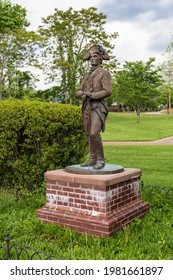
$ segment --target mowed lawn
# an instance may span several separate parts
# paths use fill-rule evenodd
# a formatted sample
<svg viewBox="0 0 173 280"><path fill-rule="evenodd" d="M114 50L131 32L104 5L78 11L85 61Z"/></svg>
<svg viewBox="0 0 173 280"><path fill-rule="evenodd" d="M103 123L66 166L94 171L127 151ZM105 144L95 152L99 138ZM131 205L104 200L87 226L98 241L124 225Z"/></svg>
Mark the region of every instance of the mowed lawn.
<svg viewBox="0 0 173 280"><path fill-rule="evenodd" d="M142 170L142 175L141 179L147 184L162 186L173 187L173 146L157 145L158 146L150 145L116 145L116 143L113 145L104 145L106 163L121 165L126 168L138 168ZM173 136L173 115L161 114L151 114L141 113L141 123L136 122L136 113L109 113L106 125L106 129L102 136L103 141L148 141L158 140L166 137Z"/></svg>
<svg viewBox="0 0 173 280"><path fill-rule="evenodd" d="M136 122L136 113L114 113L110 112L108 116L106 123L106 128L104 133L102 133L102 137L103 141L149 141L156 140L167 137L173 136L173 115L161 114L151 114L141 113L141 119L140 124Z"/></svg>
<svg viewBox="0 0 173 280"><path fill-rule="evenodd" d="M173 187L173 146L171 145L141 145L118 145L104 145L104 149L106 161L106 163L114 164L123 166L125 168L137 168L141 169L142 173L141 179L145 184L157 186L168 187Z"/></svg>

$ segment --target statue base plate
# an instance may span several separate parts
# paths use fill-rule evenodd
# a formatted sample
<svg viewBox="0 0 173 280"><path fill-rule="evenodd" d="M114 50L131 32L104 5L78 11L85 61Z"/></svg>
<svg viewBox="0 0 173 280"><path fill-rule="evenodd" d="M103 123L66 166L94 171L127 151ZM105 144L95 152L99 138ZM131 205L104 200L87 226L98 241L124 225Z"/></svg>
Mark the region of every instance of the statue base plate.
<svg viewBox="0 0 173 280"><path fill-rule="evenodd" d="M114 174L120 173L124 171L124 167L118 165L112 164L107 164L101 169L93 169L92 166L86 167L82 167L82 166L78 164L79 165L74 165L68 166L63 170L66 172L76 174L80 174L97 175Z"/></svg>

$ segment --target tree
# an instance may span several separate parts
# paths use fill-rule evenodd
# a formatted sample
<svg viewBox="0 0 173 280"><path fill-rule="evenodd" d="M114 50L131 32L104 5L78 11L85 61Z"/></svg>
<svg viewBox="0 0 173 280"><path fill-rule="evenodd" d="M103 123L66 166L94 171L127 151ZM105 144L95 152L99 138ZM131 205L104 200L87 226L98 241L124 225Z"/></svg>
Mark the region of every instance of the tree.
<svg viewBox="0 0 173 280"><path fill-rule="evenodd" d="M167 112L169 115L171 108L172 99L173 93L173 42L169 44L164 53L164 55L166 59L162 65L162 74L164 81L164 82L162 86L162 90L163 96L167 97L166 98L167 108Z"/></svg>
<svg viewBox="0 0 173 280"><path fill-rule="evenodd" d="M26 28L30 25L26 19L26 10L19 5L14 5L9 2L11 1L6 1L0 0L0 101L4 97L4 93L8 91L9 79L16 75L16 71L18 70L20 71L22 67L27 67L30 65L34 65L38 62L34 54L39 37L35 32L31 31L27 31Z"/></svg>
<svg viewBox="0 0 173 280"><path fill-rule="evenodd" d="M35 86L35 80L36 82L35 76L29 71L25 71L15 70L11 73L8 73L8 76L6 81L6 85L4 91L4 97L5 99L10 98L14 98L21 99L25 97L27 98L31 98L35 92L34 88Z"/></svg>
<svg viewBox="0 0 173 280"><path fill-rule="evenodd" d="M88 47L94 44L100 44L106 48L111 53L113 46L110 42L111 40L116 38L118 34L114 33L110 35L107 35L103 27L106 22L106 16L102 13L97 13L97 8L91 7L88 9L83 9L79 11L74 11L71 7L66 12L56 9L53 15L51 15L43 19L43 25L39 29L40 34L47 40L47 43L43 50L44 66L45 71L48 77L49 81L57 83L61 90L61 94L65 97L65 103L74 103L78 102L75 96L76 88L79 83L79 81L84 74L86 66L82 60L82 56ZM114 70L116 65L116 60L113 56L109 65Z"/></svg>
<svg viewBox="0 0 173 280"><path fill-rule="evenodd" d="M43 101L52 102L56 102L65 104L65 95L64 97L61 93L61 88L58 86L53 86L49 88L44 90L38 90L33 94L33 98L36 99Z"/></svg>
<svg viewBox="0 0 173 280"><path fill-rule="evenodd" d="M117 95L118 101L123 102L127 105L133 107L136 112L137 116L137 122L140 123L140 114L141 110L145 107L151 107L155 104L160 93L159 88L162 80L160 74L159 75L160 69L155 67L152 63L156 60L153 58L151 58L145 63L141 61L131 62L125 62L124 67L122 71L118 71L116 75L116 83Z"/></svg>

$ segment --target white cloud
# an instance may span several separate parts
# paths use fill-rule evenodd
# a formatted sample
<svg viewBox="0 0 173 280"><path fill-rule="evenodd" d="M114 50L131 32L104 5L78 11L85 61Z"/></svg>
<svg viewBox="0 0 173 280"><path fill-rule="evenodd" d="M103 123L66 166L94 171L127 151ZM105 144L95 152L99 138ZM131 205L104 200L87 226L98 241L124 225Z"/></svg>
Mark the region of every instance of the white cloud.
<svg viewBox="0 0 173 280"><path fill-rule="evenodd" d="M66 10L70 7L77 9L87 8L93 6L97 7L99 12L107 13L107 22L106 29L109 33L117 31L119 33L119 37L115 41L115 48L114 53L120 61L127 60L148 60L149 57L156 57L156 63L158 64L162 62L163 58L162 54L170 42L171 38L170 32L173 30L172 12L173 5L172 0L157 0L159 1L151 0L147 1L143 0L130 3L129 0L123 0L119 2L118 0L111 0L107 1L101 0L43 0L11 0L12 3L16 3L26 8L28 12L28 19L31 24L30 28L36 30L41 23L41 18L54 13L54 9L57 8L61 10Z"/></svg>
<svg viewBox="0 0 173 280"><path fill-rule="evenodd" d="M143 0L139 1L119 0L73 0L11 0L12 3L18 4L27 9L28 13L28 19L31 24L31 28L35 30L41 23L41 18L53 14L55 8L62 10L67 10L70 6L75 10L79 10L83 8L87 8L93 6L97 8L98 12L102 12L107 15L106 31L109 33L116 32L120 33L118 37L114 42L115 47L114 52L115 55L120 62L141 60L146 61L151 57L155 57L157 65L164 61L163 53L172 40L171 35L173 28L172 12L173 6L172 0Z"/></svg>
<svg viewBox="0 0 173 280"><path fill-rule="evenodd" d="M128 22L124 22L116 21L118 22L111 23L107 25L107 30L112 30L112 32L116 30L119 34L118 38L115 41L115 50L114 50L117 57L120 62L127 61L145 60L148 55L150 56L150 51L146 52L147 44L150 36L146 36L145 31L146 30L142 30L139 26L137 26L133 23Z"/></svg>
<svg viewBox="0 0 173 280"><path fill-rule="evenodd" d="M41 23L41 19L42 17L46 17L54 13L54 9L56 8L62 10L66 10L70 7L73 7L74 10L81 10L79 9L95 6L98 4L99 0L49 0L11 0L11 3L18 4L27 9L28 13L27 14L28 21L31 22L31 28L35 30Z"/></svg>

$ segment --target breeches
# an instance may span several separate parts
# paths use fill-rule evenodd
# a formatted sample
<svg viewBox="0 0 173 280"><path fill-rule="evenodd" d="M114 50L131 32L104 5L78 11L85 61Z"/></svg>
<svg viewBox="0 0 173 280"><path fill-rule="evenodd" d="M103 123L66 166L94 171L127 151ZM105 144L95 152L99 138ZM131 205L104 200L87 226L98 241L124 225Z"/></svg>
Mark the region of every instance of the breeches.
<svg viewBox="0 0 173 280"><path fill-rule="evenodd" d="M83 111L83 115L84 129L85 133L87 137L92 136L99 134L102 128L103 124L101 119L98 114L95 110L90 110L90 112L87 108Z"/></svg>

